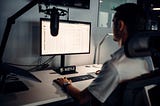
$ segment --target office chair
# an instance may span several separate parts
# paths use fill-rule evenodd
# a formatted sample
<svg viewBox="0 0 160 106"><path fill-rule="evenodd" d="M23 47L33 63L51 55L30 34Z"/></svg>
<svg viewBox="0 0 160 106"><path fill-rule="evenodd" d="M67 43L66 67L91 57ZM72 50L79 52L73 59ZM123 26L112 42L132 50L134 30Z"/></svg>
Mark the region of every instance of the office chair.
<svg viewBox="0 0 160 106"><path fill-rule="evenodd" d="M154 70L156 71L146 74L144 74L136 78L129 80L123 82L118 85L117 87L108 98L103 105L106 106L160 106L160 102L156 100L160 98L157 97L160 96L160 88L159 90L160 84L160 70ZM145 87L147 87L151 86L152 87L152 85L158 85L147 91ZM153 89L157 88L156 89L156 90ZM152 93L153 91L154 93L154 94ZM150 91L150 95L149 93ZM151 96L153 97L150 97Z"/></svg>
<svg viewBox="0 0 160 106"><path fill-rule="evenodd" d="M156 70L152 71L149 73L141 75L133 79L125 81L119 84L116 88L111 94L108 98L103 105L108 106L160 106L160 65L157 66L159 66ZM160 32L158 31L145 31L147 32L143 32L135 33L137 34L133 37L128 39L128 40L124 47L126 56L132 58L136 57L151 56L156 56L160 62Z"/></svg>

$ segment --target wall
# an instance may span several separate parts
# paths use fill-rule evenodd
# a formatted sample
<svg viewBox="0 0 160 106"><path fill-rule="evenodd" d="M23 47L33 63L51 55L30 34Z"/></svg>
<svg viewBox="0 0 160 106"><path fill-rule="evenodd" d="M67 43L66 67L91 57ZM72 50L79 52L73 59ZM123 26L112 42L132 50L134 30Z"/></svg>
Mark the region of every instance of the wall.
<svg viewBox="0 0 160 106"><path fill-rule="evenodd" d="M36 5L24 14L17 19L15 24L12 27L8 41L6 47L3 58L3 62L7 62L19 64L39 64L44 61L50 57L44 56L40 56L40 50L39 52L40 44L40 37L39 39L40 33L39 26L39 21L40 17L44 17L45 16L43 13L39 13L38 9L38 5ZM90 54L71 55L67 56L66 57L66 65L76 65L93 64L94 58L95 48L99 41L103 38L106 33L111 32L112 32L112 29L107 28L103 28L97 27L98 11L98 0L90 0L90 9L88 10L80 9L76 9L70 8L69 11L69 18L70 20L87 21L91 22L92 27L91 38L91 50ZM0 41L2 38L3 34L7 20L7 18L13 15L14 14L28 3L31 1L29 0L2 0L0 4L1 9L0 10ZM107 39L103 45L102 44L101 50L100 63L102 63L110 58L109 55L117 48L116 44L111 40L113 39ZM54 65L59 65L59 56L56 56L53 60L51 64ZM64 19L67 17L63 17Z"/></svg>
<svg viewBox="0 0 160 106"><path fill-rule="evenodd" d="M40 64L38 63L44 61L49 57L45 56L40 56L39 47L40 47L39 43L40 39L39 37L40 33L39 26L39 21L40 17L44 17L45 16L43 13L39 13L38 10L38 5L36 5L24 14L18 18L17 17L16 22L17 23L13 24L9 37L4 54L3 59L4 62L7 62L19 64ZM13 15L14 14L28 3L31 1L29 0L2 0L0 6L1 6L0 15L0 20L1 24L0 25L0 41L2 38L7 20L7 18ZM95 29L97 22L98 4L98 0L91 0L91 5L89 10L80 9L76 9L70 8L69 19L71 20L88 21L92 23L92 29ZM87 64L91 64L93 63L94 45L93 38L94 30L91 31L92 35L91 50L90 54L66 56L66 64L73 64L78 65ZM55 59L54 58L53 63L57 60ZM59 64L59 62L56 63ZM62 17L65 18L67 17Z"/></svg>

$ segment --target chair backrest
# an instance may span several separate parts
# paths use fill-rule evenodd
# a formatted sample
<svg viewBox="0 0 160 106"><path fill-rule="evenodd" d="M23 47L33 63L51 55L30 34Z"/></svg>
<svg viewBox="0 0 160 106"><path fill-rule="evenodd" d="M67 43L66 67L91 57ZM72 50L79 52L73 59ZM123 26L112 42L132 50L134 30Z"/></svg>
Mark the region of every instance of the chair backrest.
<svg viewBox="0 0 160 106"><path fill-rule="evenodd" d="M160 103L159 101L155 101L156 99L157 98L153 98L155 94L160 94L160 72L158 69L160 69L160 31L142 31L144 32L139 32L134 35L133 37L128 39L126 44L125 45L125 52L126 56L134 58L135 57L152 56L152 58L155 57L157 58L158 62L157 61L158 64L157 70L148 74L145 74L141 76L134 79L130 80L126 86L125 91L123 97L123 106L160 106ZM153 85L156 85L154 88ZM155 105L155 104L159 104L159 105ZM159 87L159 90L156 89L158 89Z"/></svg>
<svg viewBox="0 0 160 106"><path fill-rule="evenodd" d="M149 99L152 97L148 97L151 95L148 95L148 91L150 90L147 90L147 93L145 87L154 85L158 86L156 87L160 86L160 71L158 70L155 71L148 74L145 74L141 76L136 78L129 81L128 82L128 83L125 90L123 97L123 106L150 106L154 103Z"/></svg>
<svg viewBox="0 0 160 106"><path fill-rule="evenodd" d="M120 83L117 87L108 98L103 105L108 106L160 106L156 104L160 104L160 101L156 100L153 98L155 94L160 94L160 71L158 70L155 71L147 74L144 74L136 78ZM156 90L154 90L155 88L154 86L151 90L147 90L147 93L145 88L146 86L150 86L152 85L156 85ZM159 99L158 97L157 99Z"/></svg>
<svg viewBox="0 0 160 106"><path fill-rule="evenodd" d="M152 105L153 106L160 106L160 86L156 86L148 90L149 99Z"/></svg>

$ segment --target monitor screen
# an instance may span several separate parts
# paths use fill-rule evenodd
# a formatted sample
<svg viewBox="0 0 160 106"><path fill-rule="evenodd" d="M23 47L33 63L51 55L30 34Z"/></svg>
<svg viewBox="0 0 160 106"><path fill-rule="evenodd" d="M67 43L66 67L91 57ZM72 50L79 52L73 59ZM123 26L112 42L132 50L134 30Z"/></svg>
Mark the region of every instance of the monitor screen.
<svg viewBox="0 0 160 106"><path fill-rule="evenodd" d="M60 20L59 24L59 28L58 35L56 36L52 36L50 32L50 21L51 20L42 18L40 19L41 25L40 29L41 31L41 55L45 55L62 54L82 54L86 53L86 54L90 52L90 48L91 30L91 24L92 23L88 22L72 21Z"/></svg>
<svg viewBox="0 0 160 106"><path fill-rule="evenodd" d="M76 8L89 9L90 7L90 0L41 0L41 3L48 5L50 4L58 6L71 7Z"/></svg>

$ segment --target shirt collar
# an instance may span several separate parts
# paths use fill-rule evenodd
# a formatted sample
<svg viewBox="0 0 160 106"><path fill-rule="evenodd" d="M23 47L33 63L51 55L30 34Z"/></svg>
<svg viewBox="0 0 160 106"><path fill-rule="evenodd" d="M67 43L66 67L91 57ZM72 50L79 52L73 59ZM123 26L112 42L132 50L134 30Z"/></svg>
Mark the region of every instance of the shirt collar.
<svg viewBox="0 0 160 106"><path fill-rule="evenodd" d="M117 59L121 57L124 53L124 47L123 46L120 48L112 54L111 55L112 59Z"/></svg>

